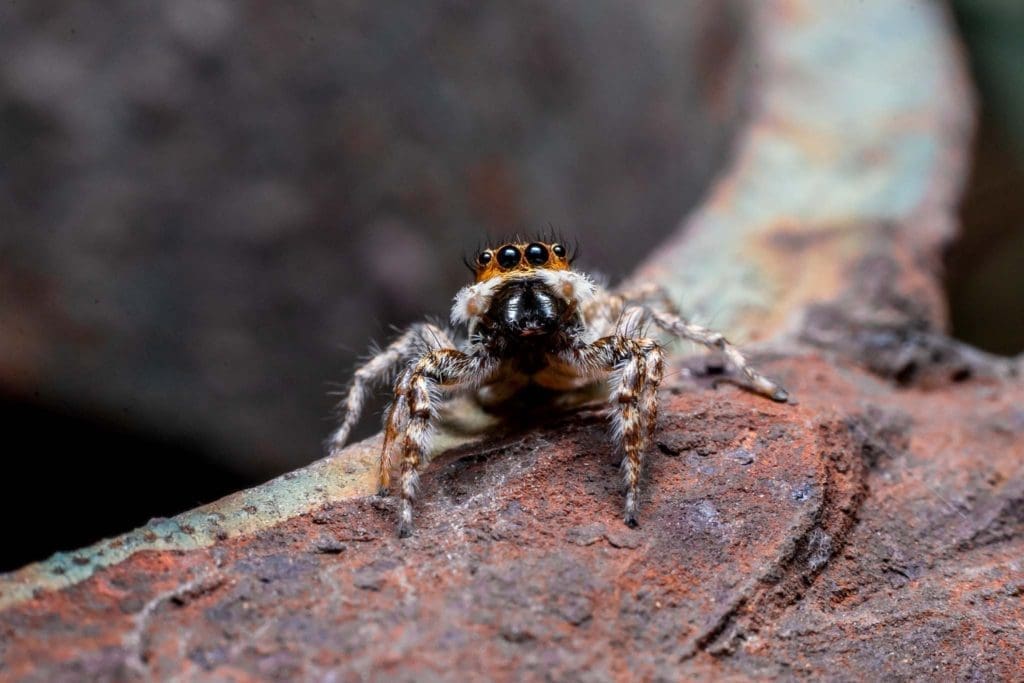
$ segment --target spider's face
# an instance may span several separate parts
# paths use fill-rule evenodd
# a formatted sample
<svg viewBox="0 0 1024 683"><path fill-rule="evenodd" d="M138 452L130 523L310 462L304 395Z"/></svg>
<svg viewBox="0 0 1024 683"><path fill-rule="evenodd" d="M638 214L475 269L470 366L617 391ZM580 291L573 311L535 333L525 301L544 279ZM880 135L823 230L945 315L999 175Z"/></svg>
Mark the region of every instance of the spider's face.
<svg viewBox="0 0 1024 683"><path fill-rule="evenodd" d="M569 320L576 318L579 307L594 294L594 285L587 276L571 270L569 254L563 245L556 243L531 242L522 244L506 244L497 248L480 251L473 264L476 283L462 289L456 297L452 312L452 323L468 324L472 332L482 321L503 337L514 338L544 337L556 332Z"/></svg>

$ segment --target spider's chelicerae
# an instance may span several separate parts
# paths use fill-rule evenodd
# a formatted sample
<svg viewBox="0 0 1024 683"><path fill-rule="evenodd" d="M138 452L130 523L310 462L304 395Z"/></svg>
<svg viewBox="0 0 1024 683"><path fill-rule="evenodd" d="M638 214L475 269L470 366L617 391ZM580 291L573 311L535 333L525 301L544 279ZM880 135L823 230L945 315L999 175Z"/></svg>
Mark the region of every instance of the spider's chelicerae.
<svg viewBox="0 0 1024 683"><path fill-rule="evenodd" d="M429 452L439 406L455 394L469 394L485 407L495 407L533 386L560 393L600 389L607 398L614 437L624 453L622 467L626 487L624 521L636 527L642 459L656 422L658 388L663 375L664 353L661 343L643 333L652 326L668 334L720 350L752 389L782 402L788 397L784 389L749 366L743 355L720 334L684 320L661 288L654 285L608 291L571 266L571 256L563 244L537 241L529 243L514 242L480 252L472 265L476 281L457 292L451 312L452 327L465 331L464 341L457 343L452 332L428 323L416 324L357 370L343 404L345 418L330 440L331 452L339 451L359 417L373 383L397 373L393 400L386 417L384 440L379 463L379 493L386 496L394 466L398 464L401 500L398 534L405 537L412 531L412 508L420 466Z"/></svg>

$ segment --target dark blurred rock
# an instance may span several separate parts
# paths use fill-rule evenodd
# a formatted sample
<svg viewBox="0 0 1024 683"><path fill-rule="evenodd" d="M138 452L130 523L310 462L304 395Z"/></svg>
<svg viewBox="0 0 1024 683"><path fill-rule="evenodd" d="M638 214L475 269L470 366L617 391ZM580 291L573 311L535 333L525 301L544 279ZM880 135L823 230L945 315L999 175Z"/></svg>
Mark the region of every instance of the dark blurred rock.
<svg viewBox="0 0 1024 683"><path fill-rule="evenodd" d="M556 226L582 238L592 264L621 275L673 226L716 170L736 114L732 25L718 4L666 0L632 5L610 2L523 3L314 1L295 4L194 0L154 3L41 0L0 4L0 389L110 414L164 433L200 437L238 468L266 476L314 459L329 428L331 383L346 382L356 358L393 323L446 314L449 298L467 277L459 260L483 235Z"/></svg>

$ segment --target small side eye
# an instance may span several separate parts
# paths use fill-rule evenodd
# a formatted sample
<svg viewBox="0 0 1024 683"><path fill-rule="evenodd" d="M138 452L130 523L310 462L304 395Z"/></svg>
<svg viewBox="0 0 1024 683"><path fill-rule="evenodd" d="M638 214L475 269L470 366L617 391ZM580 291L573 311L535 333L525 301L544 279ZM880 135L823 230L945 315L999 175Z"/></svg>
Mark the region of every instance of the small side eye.
<svg viewBox="0 0 1024 683"><path fill-rule="evenodd" d="M521 257L519 249L510 245L500 249L497 255L498 264L503 268L507 269L512 268L519 264Z"/></svg>
<svg viewBox="0 0 1024 683"><path fill-rule="evenodd" d="M485 266L492 261L492 253L489 251L483 251L478 255L477 259L477 263L482 266Z"/></svg>
<svg viewBox="0 0 1024 683"><path fill-rule="evenodd" d="M553 245L552 250L555 255L560 258L565 258L567 252L565 247L561 244Z"/></svg>
<svg viewBox="0 0 1024 683"><path fill-rule="evenodd" d="M540 266L544 264L548 261L548 253L547 249L544 245L537 243L532 243L526 247L525 254L527 262L534 266Z"/></svg>

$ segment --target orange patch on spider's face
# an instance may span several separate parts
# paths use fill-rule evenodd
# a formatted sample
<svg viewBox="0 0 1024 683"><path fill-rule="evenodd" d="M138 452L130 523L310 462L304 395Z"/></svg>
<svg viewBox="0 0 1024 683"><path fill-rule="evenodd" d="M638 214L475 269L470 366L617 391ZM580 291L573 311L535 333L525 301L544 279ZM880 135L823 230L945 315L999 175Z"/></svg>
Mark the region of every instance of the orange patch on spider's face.
<svg viewBox="0 0 1024 683"><path fill-rule="evenodd" d="M471 297L466 303L465 309L467 314L472 317L479 316L482 312L479 297Z"/></svg>
<svg viewBox="0 0 1024 683"><path fill-rule="evenodd" d="M482 282L514 272L527 272L539 269L566 270L570 268L568 253L563 245L537 242L527 243L508 244L492 249L488 249L479 253L475 262L476 282Z"/></svg>

